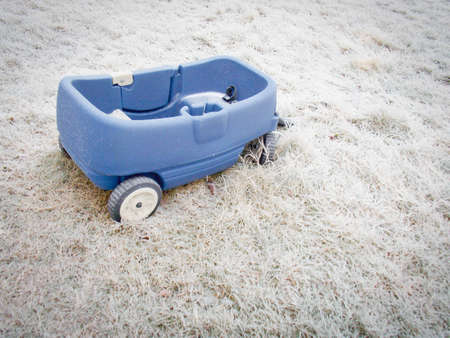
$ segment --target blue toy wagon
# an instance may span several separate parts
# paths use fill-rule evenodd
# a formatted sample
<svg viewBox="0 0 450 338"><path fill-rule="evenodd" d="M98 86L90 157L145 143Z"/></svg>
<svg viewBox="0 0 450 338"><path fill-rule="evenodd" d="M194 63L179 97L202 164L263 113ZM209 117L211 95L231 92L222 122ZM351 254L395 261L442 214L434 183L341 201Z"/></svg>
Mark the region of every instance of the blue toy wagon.
<svg viewBox="0 0 450 338"><path fill-rule="evenodd" d="M126 74L94 76L70 76L63 78L59 85L57 103L57 124L60 135L59 142L62 151L68 154L94 184L105 190L113 190L108 200L108 210L114 220L139 220L150 216L158 207L163 191L221 171L233 165L238 159L246 144L260 139L262 145L258 160L261 165L273 158L276 139L272 131L277 127L278 117L276 110L276 86L273 80L245 63L231 57L216 57L175 67L163 67Z"/></svg>

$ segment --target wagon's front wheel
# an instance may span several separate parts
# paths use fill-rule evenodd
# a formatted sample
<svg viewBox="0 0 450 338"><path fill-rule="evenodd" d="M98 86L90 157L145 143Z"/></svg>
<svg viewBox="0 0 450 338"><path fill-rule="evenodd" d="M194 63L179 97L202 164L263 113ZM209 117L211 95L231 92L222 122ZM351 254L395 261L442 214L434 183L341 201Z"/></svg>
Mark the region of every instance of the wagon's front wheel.
<svg viewBox="0 0 450 338"><path fill-rule="evenodd" d="M161 188L157 182L150 178L145 176L135 176L124 181L117 186L110 195L108 202L108 209L112 218L116 221L120 222L122 220L136 221L145 219L153 214L159 205L162 194Z"/></svg>

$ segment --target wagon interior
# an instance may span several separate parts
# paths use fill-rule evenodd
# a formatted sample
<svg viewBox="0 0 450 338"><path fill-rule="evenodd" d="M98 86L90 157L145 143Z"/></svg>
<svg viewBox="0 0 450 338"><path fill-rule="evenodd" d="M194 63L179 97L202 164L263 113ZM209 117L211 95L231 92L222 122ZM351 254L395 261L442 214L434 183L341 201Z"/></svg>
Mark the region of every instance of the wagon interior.
<svg viewBox="0 0 450 338"><path fill-rule="evenodd" d="M192 116L200 116L222 110L229 104L246 100L257 94L266 88L267 82L262 76L248 68L231 60L223 60L219 59L212 62L175 67L166 67L155 70L141 71L132 73L132 83L125 85L114 84L110 77L100 77L86 78L74 80L73 85L88 101L105 114L120 118L134 120L168 118L188 114Z"/></svg>

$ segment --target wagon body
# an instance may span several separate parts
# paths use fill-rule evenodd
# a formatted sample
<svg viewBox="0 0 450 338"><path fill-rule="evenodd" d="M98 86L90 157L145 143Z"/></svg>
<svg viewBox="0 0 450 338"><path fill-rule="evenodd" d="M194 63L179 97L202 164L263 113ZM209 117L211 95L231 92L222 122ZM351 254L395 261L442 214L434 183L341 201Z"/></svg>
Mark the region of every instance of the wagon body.
<svg viewBox="0 0 450 338"><path fill-rule="evenodd" d="M57 124L62 145L82 171L99 187L106 190L114 189L119 183L133 175L144 174L154 178L164 190L180 185L223 170L233 165L248 142L275 129L278 121L276 110L276 85L270 78L252 67L236 59L228 57L216 57L175 67L164 67L134 72L132 76L132 83L123 85L113 84L114 79L111 75L95 76L70 76L63 78L59 85L57 103ZM238 90L236 100L232 103L226 102L223 97L227 88L232 85ZM118 118L113 114L119 110L124 118Z"/></svg>

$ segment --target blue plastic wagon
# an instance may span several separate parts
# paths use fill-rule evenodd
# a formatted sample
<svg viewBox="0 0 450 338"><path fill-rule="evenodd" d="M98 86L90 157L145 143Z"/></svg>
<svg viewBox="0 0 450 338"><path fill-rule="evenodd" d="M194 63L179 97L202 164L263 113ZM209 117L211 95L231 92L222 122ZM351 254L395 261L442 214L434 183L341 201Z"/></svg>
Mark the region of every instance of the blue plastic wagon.
<svg viewBox="0 0 450 338"><path fill-rule="evenodd" d="M118 222L122 219L139 220L150 216L158 207L163 191L221 171L234 165L247 143L260 139L263 144L259 157L260 164L272 159L276 140L272 131L277 127L278 117L276 110L276 85L269 77L241 61L230 57L216 57L175 67L163 67L126 74L93 76L70 76L63 78L59 85L57 104L57 124L60 135L59 141L62 150L69 155L93 183L104 190L113 190L108 200L108 208L112 218Z"/></svg>

